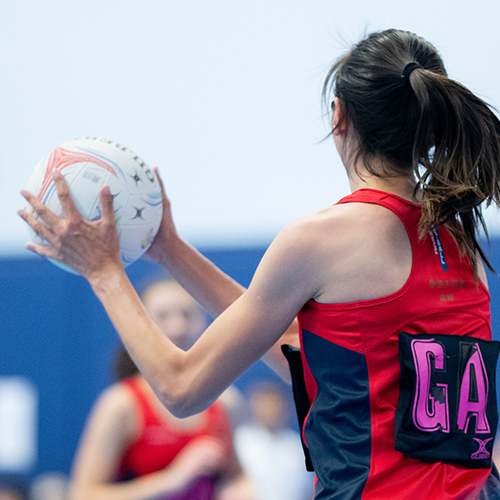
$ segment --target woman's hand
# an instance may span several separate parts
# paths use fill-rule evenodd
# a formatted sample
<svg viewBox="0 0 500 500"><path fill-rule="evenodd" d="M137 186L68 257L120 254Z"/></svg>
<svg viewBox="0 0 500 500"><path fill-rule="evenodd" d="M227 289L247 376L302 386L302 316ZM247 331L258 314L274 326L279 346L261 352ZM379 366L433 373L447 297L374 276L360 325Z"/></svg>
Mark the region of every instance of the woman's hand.
<svg viewBox="0 0 500 500"><path fill-rule="evenodd" d="M177 231L174 224L171 209L170 201L166 195L163 183L159 175L158 167L155 167L154 170L160 184L162 192L162 203L163 209L162 220L156 236L152 244L146 253L147 256L160 265L165 265L167 258L169 245L178 237Z"/></svg>
<svg viewBox="0 0 500 500"><path fill-rule="evenodd" d="M64 218L58 217L45 206L32 193L23 190L21 193L32 207L40 219L24 210L19 210L18 214L28 223L38 236L47 242L47 246L30 242L25 247L43 256L54 259L67 265L81 275L90 280L98 276L106 270L123 268L119 255L119 241L114 218L113 199L109 187L104 185L99 194L101 209L101 218L97 221L86 221L76 207L70 194L68 186L62 174L56 170L53 177L57 192L64 214Z"/></svg>
<svg viewBox="0 0 500 500"><path fill-rule="evenodd" d="M175 471L175 476L184 480L187 484L200 477L216 475L223 469L225 461L224 450L224 446L217 439L207 436L202 436L195 439L184 448L167 468L171 471Z"/></svg>

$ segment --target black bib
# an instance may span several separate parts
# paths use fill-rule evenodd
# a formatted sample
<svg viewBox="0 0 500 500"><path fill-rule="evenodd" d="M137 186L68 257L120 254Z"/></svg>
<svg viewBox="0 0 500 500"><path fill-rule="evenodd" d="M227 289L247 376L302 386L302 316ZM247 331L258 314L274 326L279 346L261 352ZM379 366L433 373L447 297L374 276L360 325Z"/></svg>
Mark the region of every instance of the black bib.
<svg viewBox="0 0 500 500"><path fill-rule="evenodd" d="M431 334L411 335L401 331L399 335L399 352L401 372L400 395L395 417L395 449L411 457L428 461L464 465L468 467L491 468L491 457L498 418L495 381L496 365L500 347L499 342L455 335Z"/></svg>

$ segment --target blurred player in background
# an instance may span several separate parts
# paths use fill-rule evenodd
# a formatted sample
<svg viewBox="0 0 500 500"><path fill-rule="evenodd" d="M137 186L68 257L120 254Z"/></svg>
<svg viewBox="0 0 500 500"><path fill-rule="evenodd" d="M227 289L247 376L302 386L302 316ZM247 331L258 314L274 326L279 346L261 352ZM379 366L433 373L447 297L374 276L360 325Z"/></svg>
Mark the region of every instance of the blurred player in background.
<svg viewBox="0 0 500 500"><path fill-rule="evenodd" d="M184 419L177 419L161 404L122 346L116 360L115 371L118 382L106 390L100 397L92 411L78 449L72 473L71 500L140 500L153 498L165 500L253 500L253 489L242 473L233 448L232 429L223 405L217 402L200 414ZM143 293L144 305L164 334L181 349L189 349L206 326L206 316L197 303L174 281L160 281L149 286Z"/></svg>

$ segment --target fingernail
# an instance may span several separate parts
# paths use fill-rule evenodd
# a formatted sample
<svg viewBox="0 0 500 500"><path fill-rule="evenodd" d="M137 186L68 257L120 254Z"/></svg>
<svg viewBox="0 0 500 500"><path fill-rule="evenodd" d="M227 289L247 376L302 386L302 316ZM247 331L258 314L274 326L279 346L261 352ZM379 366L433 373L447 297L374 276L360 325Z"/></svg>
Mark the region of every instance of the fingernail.
<svg viewBox="0 0 500 500"><path fill-rule="evenodd" d="M56 169L55 168L52 172L52 177L55 178L61 175L62 175L60 171Z"/></svg>
<svg viewBox="0 0 500 500"><path fill-rule="evenodd" d="M102 188L102 193L106 195L110 195L111 193L110 186L106 185Z"/></svg>

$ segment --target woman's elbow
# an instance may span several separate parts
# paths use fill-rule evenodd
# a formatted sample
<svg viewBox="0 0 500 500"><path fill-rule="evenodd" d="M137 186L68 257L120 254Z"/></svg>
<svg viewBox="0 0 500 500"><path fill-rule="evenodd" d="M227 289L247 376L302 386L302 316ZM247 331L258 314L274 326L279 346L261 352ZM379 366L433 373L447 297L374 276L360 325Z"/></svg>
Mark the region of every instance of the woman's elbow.
<svg viewBox="0 0 500 500"><path fill-rule="evenodd" d="M166 392L161 391L158 395L158 397L165 408L175 417L180 418L184 418L189 417L195 413L191 409L189 394L181 392L177 392L173 395L170 391Z"/></svg>
<svg viewBox="0 0 500 500"><path fill-rule="evenodd" d="M165 392L161 391L158 395L161 402L171 414L178 418L185 418L193 415L205 409L206 408L199 408L192 394L187 391L178 391L173 395L171 391Z"/></svg>
<svg viewBox="0 0 500 500"><path fill-rule="evenodd" d="M195 396L191 388L192 384L187 380L187 376L174 377L174 379L161 384L157 384L155 390L158 398L165 408L176 417L183 418L193 415L196 411L194 408L194 402Z"/></svg>
<svg viewBox="0 0 500 500"><path fill-rule="evenodd" d="M198 413L208 408L213 401L207 401L206 397L206 391L201 391L197 390L196 386L187 375L173 383L158 387L157 395L161 402L166 408L171 413L176 417L181 418L185 418Z"/></svg>

